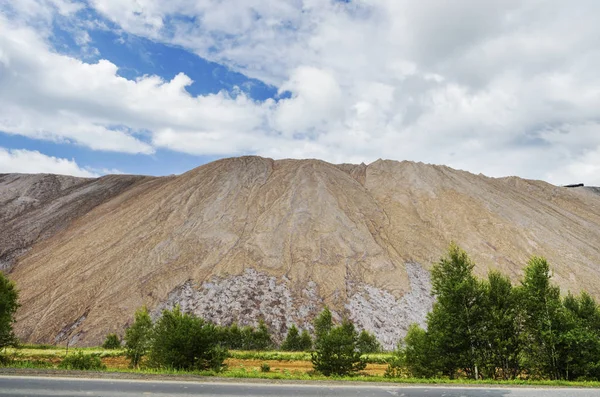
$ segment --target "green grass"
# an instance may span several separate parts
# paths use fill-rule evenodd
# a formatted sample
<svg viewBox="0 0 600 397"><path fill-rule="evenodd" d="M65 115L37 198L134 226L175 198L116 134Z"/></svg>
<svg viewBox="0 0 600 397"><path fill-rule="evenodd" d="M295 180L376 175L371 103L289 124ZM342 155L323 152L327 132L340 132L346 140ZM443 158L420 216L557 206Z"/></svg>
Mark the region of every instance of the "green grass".
<svg viewBox="0 0 600 397"><path fill-rule="evenodd" d="M279 371L263 372L257 369L250 369L236 367L217 373L213 371L185 371L170 369L154 369L150 368L136 369L121 369L109 368L105 371L112 372L163 375L188 375L230 378L246 378L292 380L328 380L370 382L379 382L405 384L452 385L485 385L508 386L545 386L556 387L560 386L575 387L600 387L600 382L574 381L524 380L496 381L492 380L444 379L388 378L375 375L364 375L340 377L330 377L297 371ZM7 349L6 352L9 359L5 367L16 368L35 368L39 369L58 368L58 364L52 364L48 360L55 358L63 358L66 352L66 348L46 345L26 345L21 349ZM310 361L310 352L254 351L230 351L231 357L236 359L259 360L300 361ZM86 354L97 354L101 357L115 357L124 355L124 350L110 350L94 347L92 348L69 348L69 355L81 351ZM368 363L385 364L391 357L391 353L368 354Z"/></svg>
<svg viewBox="0 0 600 397"><path fill-rule="evenodd" d="M311 352L264 351L243 351L231 350L230 353L231 358L246 360L261 360L290 361L311 361ZM10 353L17 351L26 356L39 357L64 357L66 354L66 347L47 345L38 345L29 344L22 345L20 349L6 349ZM124 349L104 349L100 347L77 348L69 347L69 353L81 351L91 354L100 354L101 357L118 357L124 355ZM369 354L364 356L368 363L377 364L387 364L392 357L392 353L379 353L375 354Z"/></svg>
<svg viewBox="0 0 600 397"><path fill-rule="evenodd" d="M237 359L267 360L286 361L311 361L311 352L296 352L274 351L230 351L231 357ZM392 353L378 353L376 354L370 354L363 356L367 359L367 363L378 364L387 364L392 357Z"/></svg>
<svg viewBox="0 0 600 397"><path fill-rule="evenodd" d="M299 371L267 372L261 372L257 369L249 370L242 368L229 369L218 373L213 371L185 371L173 369L156 369L152 368L132 369L119 369L110 368L93 371L125 373L147 374L151 375L194 376L230 378L264 379L279 380L330 381L377 382L384 383L407 384L442 385L521 386L579 387L592 388L600 388L600 381L561 381L539 380L516 380L500 381L488 380L446 379L386 378L382 376L370 375L347 376L341 377L337 376L327 377L317 374L303 373ZM11 368L58 369L58 366L39 360L15 360L6 366Z"/></svg>
<svg viewBox="0 0 600 397"><path fill-rule="evenodd" d="M66 347L61 347L45 345L40 346L36 345L24 345L18 349L10 348L6 349L7 354L19 354L28 357L46 358L59 357L64 357L67 353ZM120 349L104 349L99 347L83 348L74 348L70 347L68 351L69 354L76 353L80 351L87 354L97 354L101 357L118 357L124 355L124 350Z"/></svg>

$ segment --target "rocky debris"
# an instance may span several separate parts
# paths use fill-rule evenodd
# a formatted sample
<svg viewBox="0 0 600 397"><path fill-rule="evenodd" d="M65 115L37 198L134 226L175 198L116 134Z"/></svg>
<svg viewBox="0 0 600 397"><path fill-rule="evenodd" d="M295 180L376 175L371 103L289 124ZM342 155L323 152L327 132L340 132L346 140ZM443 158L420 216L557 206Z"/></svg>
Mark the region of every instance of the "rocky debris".
<svg viewBox="0 0 600 397"><path fill-rule="evenodd" d="M398 299L385 290L364 284L351 288L357 291L350 298L346 306L350 314L349 318L361 329L365 329L375 334L384 348L391 350L396 347L399 340L405 336L409 326L414 322L426 328L426 316L433 306L434 298L431 293L431 282L429 272L416 263L406 263L406 268L410 284L410 291Z"/></svg>
<svg viewBox="0 0 600 397"><path fill-rule="evenodd" d="M278 341L286 334L288 329L292 324L296 324L300 329L312 329L312 320L323 307L323 302L317 295L315 282L311 282L296 295L289 285L290 281L285 276L278 280L274 277L258 272L253 269L246 269L241 275L222 278L216 277L199 285L189 280L172 291L164 302L160 303L151 315L155 320L164 309L173 309L177 304L183 312L191 313L220 325L230 325L234 322L241 326L249 325L257 327L259 319L263 319L269 326Z"/></svg>
<svg viewBox="0 0 600 397"><path fill-rule="evenodd" d="M553 267L555 281L566 291L586 290L600 298L600 196L584 188L565 189L542 182L515 178L492 178L428 164L379 160L368 165L334 165L318 160L274 160L251 156L215 161L179 176L155 178L113 176L94 180L48 179L47 186L23 181L15 190L17 176L1 176L0 194L3 231L0 246L5 258L20 253L9 275L21 289L21 304L16 329L22 340L51 343L64 327L86 311L88 316L71 331L80 345L99 345L108 332L122 333L138 308L144 305L155 311L180 303L189 310L224 324L231 321L251 324L263 316L272 330L280 332L293 322L307 328L313 316L327 304L338 318L351 316L361 327L372 330L390 347L412 321L422 322L431 303L426 270L443 254L452 239L468 251L477 265L475 271L480 277L495 268L517 281L530 255L545 255Z"/></svg>

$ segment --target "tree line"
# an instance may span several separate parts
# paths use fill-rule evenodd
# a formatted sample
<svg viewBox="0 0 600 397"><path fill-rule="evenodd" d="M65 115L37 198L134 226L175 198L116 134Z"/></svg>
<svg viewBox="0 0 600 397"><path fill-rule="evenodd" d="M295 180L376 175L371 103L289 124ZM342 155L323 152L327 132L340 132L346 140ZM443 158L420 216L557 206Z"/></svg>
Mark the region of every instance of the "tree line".
<svg viewBox="0 0 600 397"><path fill-rule="evenodd" d="M164 310L157 321L153 322L147 308L136 311L134 323L126 329L124 340L126 355L130 360L131 366L138 368L142 362L149 367L183 370L205 370L222 371L229 349L262 350L274 349L275 345L264 322L260 321L257 328L248 326L240 328L236 323L230 326L218 326L189 313L183 313L177 305L173 310ZM334 325L331 311L327 307L314 319L315 339L305 329L301 334L295 324L290 327L280 349L291 351L312 351L311 360L316 371L325 375L346 375L358 372L366 367L365 354L381 351L381 347L374 335L364 331L358 333L351 321L345 320L339 325ZM115 334L109 334L104 346L115 345Z"/></svg>
<svg viewBox="0 0 600 397"><path fill-rule="evenodd" d="M395 351L386 373L388 377L500 379L600 380L600 307L588 293L561 295L560 289L552 283L549 263L542 257L532 257L524 269L524 276L518 285L513 285L508 277L492 270L486 279L479 279L473 274L474 264L465 251L453 243L444 257L432 267L432 293L437 298L428 316L425 329L413 323ZM219 326L176 308L164 311L154 323L146 308L138 310L132 325L126 329L123 342L114 334L108 335L104 346L110 349L123 346L133 367L145 366L186 370L222 370L229 350L269 350L277 347L265 323L261 320L257 327L232 325ZM279 349L291 351L310 351L314 370L325 375L347 375L362 371L366 366L365 354L379 352L381 347L374 335L365 331L359 332L348 318L335 325L330 310L326 308L314 319L312 336L306 329L301 332L293 324ZM19 344L12 330L18 305L18 290L0 271L0 348Z"/></svg>
<svg viewBox="0 0 600 397"><path fill-rule="evenodd" d="M411 376L419 378L433 378L443 376L451 378L463 377L475 379L513 379L522 377L558 380L600 380L600 308L586 291L575 297L570 292L562 298L559 286L552 284L549 263L542 257L532 257L528 262L519 285L513 286L509 278L495 271L489 273L487 279L479 279L473 275L474 264L465 251L452 243L447 255L432 267L432 291L436 298L432 311L428 314L426 330L413 324L395 353L395 359L388 369L388 376Z"/></svg>

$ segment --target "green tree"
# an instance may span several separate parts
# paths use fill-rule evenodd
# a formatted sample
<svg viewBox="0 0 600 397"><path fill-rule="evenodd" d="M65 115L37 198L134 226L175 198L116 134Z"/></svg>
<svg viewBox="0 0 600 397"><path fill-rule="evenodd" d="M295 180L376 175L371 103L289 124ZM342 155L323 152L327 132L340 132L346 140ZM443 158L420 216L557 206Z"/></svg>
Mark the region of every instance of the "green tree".
<svg viewBox="0 0 600 397"><path fill-rule="evenodd" d="M164 310L161 317L154 327L152 341L149 354L150 364L155 367L183 370L200 370L211 369L219 372L224 366L224 361L228 356L227 350L221 346L217 327L193 315L182 313L178 306L172 310Z"/></svg>
<svg viewBox="0 0 600 397"><path fill-rule="evenodd" d="M381 351L381 345L374 334L370 333L366 330L362 330L358 337L358 347L362 354L377 353Z"/></svg>
<svg viewBox="0 0 600 397"><path fill-rule="evenodd" d="M300 346L301 341L300 334L296 326L292 325L289 329L285 339L281 346L281 350L288 351L300 351L302 350Z"/></svg>
<svg viewBox="0 0 600 397"><path fill-rule="evenodd" d="M130 365L135 368L138 368L142 359L147 353L149 349L151 341L151 336L153 325L150 316L146 307L145 306L141 309L137 311L136 310L134 323L126 330L124 340L125 342L126 356L130 361Z"/></svg>
<svg viewBox="0 0 600 397"><path fill-rule="evenodd" d="M564 375L567 380L600 380L600 329L598 325L598 319L600 315L597 304L589 294L583 292L578 298L569 293L563 300L563 304L566 310L566 320L561 324L563 328L561 335L558 349L560 352L559 356L563 358ZM566 327L570 328L565 332Z"/></svg>
<svg viewBox="0 0 600 397"><path fill-rule="evenodd" d="M240 327L241 341L241 349L244 350L255 350L254 339L254 333L255 331L253 327L249 326L245 326L241 328Z"/></svg>
<svg viewBox="0 0 600 397"><path fill-rule="evenodd" d="M307 351L312 349L313 345L313 341L308 331L306 329L304 330L303 330L300 337L299 346L299 350L302 351Z"/></svg>
<svg viewBox="0 0 600 397"><path fill-rule="evenodd" d="M268 350L273 348L274 344L272 340L267 326L264 320L260 319L259 322L258 328L254 331L253 336L253 349L258 350Z"/></svg>
<svg viewBox="0 0 600 397"><path fill-rule="evenodd" d="M431 378L436 376L441 366L436 356L436 352L432 349L433 345L431 342L429 334L417 324L411 324L409 328L403 344L400 344L395 355L402 359L397 362L405 365L408 372L412 377L421 378Z"/></svg>
<svg viewBox="0 0 600 397"><path fill-rule="evenodd" d="M11 281L0 271L0 349L11 346L15 346L17 343L17 339L14 334L13 328L16 312L19 306L18 299L18 292L14 283Z"/></svg>
<svg viewBox="0 0 600 397"><path fill-rule="evenodd" d="M319 315L315 318L313 323L315 335L315 345L317 348L320 343L321 338L328 333L329 333L333 326L332 314L328 307L325 307Z"/></svg>
<svg viewBox="0 0 600 397"><path fill-rule="evenodd" d="M522 347L521 316L520 317L521 296L511 283L510 279L497 272L489 272L487 280L484 284L483 322L485 326L480 335L483 340L481 348L481 359L483 370L486 376L491 378L514 379L520 374L520 358Z"/></svg>
<svg viewBox="0 0 600 397"><path fill-rule="evenodd" d="M121 347L121 342L119 338L116 334L112 333L107 335L104 342L102 346L105 349L117 349Z"/></svg>
<svg viewBox="0 0 600 397"><path fill-rule="evenodd" d="M450 377L454 377L460 368L469 378L478 378L478 350L481 343L480 331L482 326L483 310L482 306L483 290L481 283L472 275L474 265L465 252L453 243L450 247L447 255L434 265L431 272L432 276L432 290L437 299L432 311L428 316L428 332L440 358L443 372Z"/></svg>
<svg viewBox="0 0 600 397"><path fill-rule="evenodd" d="M551 275L549 266L546 260L540 257L531 257L525 270L525 276L522 282L522 291L523 297L522 302L524 310L524 325L526 341L525 350L527 361L527 366L538 375L548 377L552 379L562 379L559 351L560 334L561 322L566 319L564 315L559 288L550 283Z"/></svg>
<svg viewBox="0 0 600 397"><path fill-rule="evenodd" d="M312 355L311 359L314 369L326 376L336 375L341 376L353 374L366 368L366 361L361 357L361 353L358 348L358 335L352 323L348 321L344 321L341 326L333 327L329 331L321 330L319 337L319 342L316 347L316 351Z"/></svg>
<svg viewBox="0 0 600 397"><path fill-rule="evenodd" d="M242 334L242 330L237 323L234 323L230 326L225 328L227 337L226 338L226 343L223 345L231 349L242 349L244 346L244 338Z"/></svg>

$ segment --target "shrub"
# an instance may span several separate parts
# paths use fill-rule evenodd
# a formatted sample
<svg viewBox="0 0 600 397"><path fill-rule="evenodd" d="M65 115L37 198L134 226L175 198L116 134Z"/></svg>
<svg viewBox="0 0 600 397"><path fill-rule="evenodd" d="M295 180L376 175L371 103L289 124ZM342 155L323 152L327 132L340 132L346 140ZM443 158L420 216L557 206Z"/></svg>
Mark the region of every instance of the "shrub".
<svg viewBox="0 0 600 397"><path fill-rule="evenodd" d="M164 310L162 316L157 322L154 328L149 357L150 364L155 367L183 370L200 370L211 369L219 372L224 366L224 361L228 356L227 350L221 346L219 339L219 332L216 326L190 314L183 314L177 306L173 311Z"/></svg>
<svg viewBox="0 0 600 397"><path fill-rule="evenodd" d="M358 335L352 323L345 320L341 326L335 327L326 332L322 332L319 337L319 341L316 347L316 352L312 354L312 363L315 370L326 376L335 375L343 376L346 375L351 375L365 368L366 364L365 359L361 358L361 353L358 348Z"/></svg>
<svg viewBox="0 0 600 397"><path fill-rule="evenodd" d="M271 369L269 364L265 362L266 363L262 363L260 367L261 372L270 372L270 368Z"/></svg>
<svg viewBox="0 0 600 397"><path fill-rule="evenodd" d="M121 347L121 342L119 338L116 334L112 333L114 334L108 334L102 346L105 349L117 349Z"/></svg>
<svg viewBox="0 0 600 397"><path fill-rule="evenodd" d="M144 307L135 313L135 320L131 327L126 330L125 339L126 357L130 359L130 365L136 368L138 367L142 359L147 353L150 346L151 331L153 327L151 318L146 307Z"/></svg>
<svg viewBox="0 0 600 397"><path fill-rule="evenodd" d="M59 365L59 369L60 368L71 370L105 370L106 366L102 363L100 357L96 354L87 355L80 351L78 353L69 355L64 358Z"/></svg>

